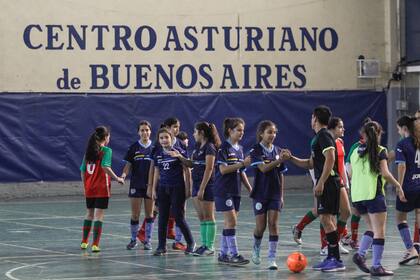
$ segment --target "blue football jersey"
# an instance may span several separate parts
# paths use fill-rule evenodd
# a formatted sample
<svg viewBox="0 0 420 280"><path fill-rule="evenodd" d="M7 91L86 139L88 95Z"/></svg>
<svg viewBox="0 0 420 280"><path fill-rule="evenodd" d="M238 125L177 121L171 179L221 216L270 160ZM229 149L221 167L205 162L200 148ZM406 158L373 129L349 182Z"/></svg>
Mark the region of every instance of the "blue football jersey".
<svg viewBox="0 0 420 280"><path fill-rule="evenodd" d="M251 160L251 166L255 167L255 172L254 185L253 189L251 193L251 197L255 199L270 200L280 200L282 194L281 191L281 174L287 171L287 169L283 163L279 165L273 169L265 173L260 171L257 166L260 164L268 164L278 159L279 159L281 149L273 144L270 150L265 147L261 143L255 145L250 152Z"/></svg>
<svg viewBox="0 0 420 280"><path fill-rule="evenodd" d="M241 175L240 173L244 170L239 170L223 175L221 173L219 167L221 165L230 165L238 163L243 162L244 158L243 150L242 146L238 145L235 147L231 145L228 141L224 141L219 150L217 156L216 170L215 189L214 194L218 197L240 196L241 192Z"/></svg>
<svg viewBox="0 0 420 280"><path fill-rule="evenodd" d="M130 187L134 188L147 189L148 178L150 165L152 159L151 156L153 148L151 141L146 145L144 145L139 141L137 141L131 145L128 150L124 158L124 160L131 164L131 174Z"/></svg>
<svg viewBox="0 0 420 280"><path fill-rule="evenodd" d="M207 142L204 146L200 148L201 145L198 143L192 153L191 159L193 163L192 176L193 181L196 182L201 182L203 178L206 166L206 156L209 155L216 156L216 148L213 143L211 143ZM214 180L214 171L209 181L208 184L209 185L213 184Z"/></svg>
<svg viewBox="0 0 420 280"><path fill-rule="evenodd" d="M396 160L395 160L397 164L405 163L406 167L406 170L402 187L403 187L404 191L411 192L420 192L420 150L415 148L413 137L408 137L399 141L396 148Z"/></svg>
<svg viewBox="0 0 420 280"><path fill-rule="evenodd" d="M175 187L180 186L184 186L183 166L181 162L178 158L172 157L164 151L164 150L160 145L153 154L153 158L155 166L159 168L159 175L160 173L159 181L159 185L171 186Z"/></svg>

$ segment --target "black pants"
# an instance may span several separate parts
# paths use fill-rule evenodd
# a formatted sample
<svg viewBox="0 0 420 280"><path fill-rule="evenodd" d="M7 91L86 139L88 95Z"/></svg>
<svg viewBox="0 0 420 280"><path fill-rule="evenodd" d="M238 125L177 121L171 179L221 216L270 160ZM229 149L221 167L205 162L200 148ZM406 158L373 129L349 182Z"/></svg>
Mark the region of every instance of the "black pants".
<svg viewBox="0 0 420 280"><path fill-rule="evenodd" d="M176 224L180 229L188 245L192 245L194 242L190 229L186 221L184 216L185 198L185 186L164 186L160 185L158 188L158 193L159 217L158 236L159 240L158 249L166 249L167 227L169 216L171 212L174 217Z"/></svg>

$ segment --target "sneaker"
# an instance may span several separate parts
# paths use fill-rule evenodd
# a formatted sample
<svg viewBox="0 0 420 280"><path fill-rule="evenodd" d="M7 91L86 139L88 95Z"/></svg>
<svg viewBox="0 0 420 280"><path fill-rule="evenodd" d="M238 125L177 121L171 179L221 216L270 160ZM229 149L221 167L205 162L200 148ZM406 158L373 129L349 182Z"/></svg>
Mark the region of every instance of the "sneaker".
<svg viewBox="0 0 420 280"><path fill-rule="evenodd" d="M150 242L145 242L143 245L143 249L147 251L148 251L152 250L152 246Z"/></svg>
<svg viewBox="0 0 420 280"><path fill-rule="evenodd" d="M138 245L137 241L135 240L130 240L129 244L126 246L127 251L128 250L131 250L137 247Z"/></svg>
<svg viewBox="0 0 420 280"><path fill-rule="evenodd" d="M93 253L96 253L101 251L101 250L98 245L92 245L92 249L91 249Z"/></svg>
<svg viewBox="0 0 420 280"><path fill-rule="evenodd" d="M328 247L326 246L320 249L320 256L327 256L328 254Z"/></svg>
<svg viewBox="0 0 420 280"><path fill-rule="evenodd" d="M355 263L357 265L360 270L366 273L370 273L370 269L367 267L366 262L366 258L358 253L355 253L352 258L354 264Z"/></svg>
<svg viewBox="0 0 420 280"><path fill-rule="evenodd" d="M271 270L277 270L278 268L277 264L275 260L276 259L269 259L268 262L268 269Z"/></svg>
<svg viewBox="0 0 420 280"><path fill-rule="evenodd" d="M172 245L172 249L174 250L185 251L187 248L188 247L181 242L174 242Z"/></svg>
<svg viewBox="0 0 420 280"><path fill-rule="evenodd" d="M359 249L359 245L357 240L351 240L349 244L349 245L352 249L353 250L357 250Z"/></svg>
<svg viewBox="0 0 420 280"><path fill-rule="evenodd" d="M339 250L341 254L349 254L349 250L344 247L341 243L340 241L339 243Z"/></svg>
<svg viewBox="0 0 420 280"><path fill-rule="evenodd" d="M195 243L188 245L184 251L185 255L193 255L195 251Z"/></svg>
<svg viewBox="0 0 420 280"><path fill-rule="evenodd" d="M391 276L395 274L392 271L388 270L387 270L382 266L374 267L372 266L370 270L371 277L372 276Z"/></svg>
<svg viewBox="0 0 420 280"><path fill-rule="evenodd" d="M328 259L327 260L327 261L323 268L321 270L324 272L333 272L342 271L346 269L344 265L342 260L337 260L337 259L333 257Z"/></svg>
<svg viewBox="0 0 420 280"><path fill-rule="evenodd" d="M88 247L88 243L86 243L82 242L80 246L80 247L82 250L86 250Z"/></svg>
<svg viewBox="0 0 420 280"><path fill-rule="evenodd" d="M219 254L218 259L218 263L221 264L229 264L229 257L230 256L226 255Z"/></svg>
<svg viewBox="0 0 420 280"><path fill-rule="evenodd" d="M298 230L295 224L292 229L293 238L294 240L298 245L302 245L302 238L301 240L302 231Z"/></svg>
<svg viewBox="0 0 420 280"><path fill-rule="evenodd" d="M196 256L203 256L207 248L205 245L203 245L201 246L194 251L193 255Z"/></svg>
<svg viewBox="0 0 420 280"><path fill-rule="evenodd" d="M260 252L260 248L259 248L255 246L253 246L252 256L251 259L254 264L259 265L261 262Z"/></svg>
<svg viewBox="0 0 420 280"><path fill-rule="evenodd" d="M215 252L214 250L209 248L208 248L206 245L205 250L203 255L208 256L212 256L216 253Z"/></svg>
<svg viewBox="0 0 420 280"><path fill-rule="evenodd" d="M408 264L411 260L418 259L419 256L416 250L417 249L411 248L404 253L403 257L399 263L401 265Z"/></svg>
<svg viewBox="0 0 420 280"><path fill-rule="evenodd" d="M349 246L352 240L351 238L351 234L349 232L348 234L342 237L341 239L341 243L346 246Z"/></svg>
<svg viewBox="0 0 420 280"><path fill-rule="evenodd" d="M238 254L238 255L231 256L229 259L229 264L234 265L245 265L249 263L250 261L246 259L241 255Z"/></svg>
<svg viewBox="0 0 420 280"><path fill-rule="evenodd" d="M316 265L315 264L312 268L317 271L321 271L327 263L329 259L327 258L324 259L324 260Z"/></svg>
<svg viewBox="0 0 420 280"><path fill-rule="evenodd" d="M167 253L166 249L158 248L158 250L157 248L153 254L155 256L162 256L166 255L166 251Z"/></svg>

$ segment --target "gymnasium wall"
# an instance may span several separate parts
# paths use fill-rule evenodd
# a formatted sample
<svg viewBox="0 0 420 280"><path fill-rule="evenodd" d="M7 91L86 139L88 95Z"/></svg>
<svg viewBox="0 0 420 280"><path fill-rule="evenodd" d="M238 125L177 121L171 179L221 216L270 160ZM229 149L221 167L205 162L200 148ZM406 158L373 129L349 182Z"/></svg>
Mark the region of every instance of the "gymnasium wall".
<svg viewBox="0 0 420 280"><path fill-rule="evenodd" d="M228 92L248 90L310 90L381 89L385 86L392 68L390 48L394 48L393 37L389 34L394 28L390 25L390 15L395 16L394 10L390 9L394 1L384 0L324 0L320 1L308 0L229 0L198 1L194 0L132 1L95 0L91 1L75 0L58 1L0 0L2 8L0 22L0 58L2 70L0 74L0 92L81 92L112 93L211 92ZM361 82L357 77L356 60L360 56L381 61L379 78Z"/></svg>
<svg viewBox="0 0 420 280"><path fill-rule="evenodd" d="M241 116L246 122L245 134L242 144L247 152L255 142L256 127L259 121L266 119L272 120L278 125L277 145L291 149L294 154L304 157L310 155L309 141L313 135L310 125L311 114L314 107L322 103L330 106L334 114L343 118L346 129L345 139L347 151L353 142L358 140L358 130L363 119L367 116L379 121L386 128L386 97L384 92L341 91L329 92L270 92L262 93L252 92L231 94L151 95L124 95L114 94L104 95L18 94L0 94L0 110L2 117L0 124L0 182L29 181L51 181L78 180L80 175L79 170L88 138L95 126L104 125L112 127L110 146L113 150L113 167L118 174L122 171L124 155L129 145L138 139L136 132L138 122L144 118L152 122L154 133L162 121L169 116L177 116L181 122L181 129L192 135L195 121L206 120L215 123L221 135L223 118L230 116ZM289 165L289 174L305 174L304 170Z"/></svg>

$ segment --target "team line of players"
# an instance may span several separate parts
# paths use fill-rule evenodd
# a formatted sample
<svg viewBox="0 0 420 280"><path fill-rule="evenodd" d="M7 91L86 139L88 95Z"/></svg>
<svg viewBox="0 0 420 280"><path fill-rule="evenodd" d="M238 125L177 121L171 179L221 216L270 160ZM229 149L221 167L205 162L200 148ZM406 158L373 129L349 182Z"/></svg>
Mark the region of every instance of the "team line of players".
<svg viewBox="0 0 420 280"><path fill-rule="evenodd" d="M397 211L398 227L407 250L400 263L404 264L418 259L418 254L411 239L407 219L407 213L416 209L416 219L420 223L420 126L414 118L406 116L398 120L398 129L403 139L399 142L395 154L398 165L398 181L388 170L388 152L380 144L382 129L377 122L367 120L360 130L361 138L352 148L348 156L347 169L344 163L344 124L340 118L332 117L330 109L325 106L318 106L313 112L310 124L316 134L311 142L311 156L306 159L297 158L287 149L282 149L273 144L278 131L274 122L266 120L259 123L256 134L257 141L246 158L239 143L244 135L245 122L240 118L226 118L223 127L225 141L221 141L215 126L206 122L195 123L194 136L196 145L192 155L188 156L186 139L181 140L179 119L173 118L166 119L157 133L157 142L154 146L150 139L152 127L148 121L141 121L138 126L139 140L130 146L125 156L126 164L120 177L111 168L112 150L108 147L110 132L105 126L97 127L90 137L80 171L85 190L87 212L83 225L82 249L88 249L89 232L93 232L92 252L100 252L99 244L105 209L107 209L110 195L111 178L123 184L127 175L131 172L129 195L131 202L131 239L126 249L135 249L140 239L145 250L152 250L151 241L155 218L158 212L158 245L153 255L159 256L166 255L166 238L175 238L173 249L181 249L187 254L198 256L211 256L215 253L216 224L214 210L223 213L224 223L220 241L219 264L246 265L250 261L239 253L236 237L236 229L241 197L242 183L250 193L256 220L252 258L255 264L261 264L260 254L262 238L267 226L269 233L268 256L268 269L277 269L276 258L278 239L278 218L283 205L285 161L313 171L315 205L293 229L294 239L298 244L302 244L301 235L304 227L319 216L321 224L321 254L327 257L312 268L326 272L346 270L339 251L349 252L341 246L340 239L358 251L353 255L353 262L364 272L379 276L392 275L392 271L386 270L381 264L385 241L386 207L384 188L385 180L395 186L397 191ZM191 195L200 223L201 246L197 247L185 218L185 202ZM357 226L361 216L369 229L364 233L359 246L357 240ZM256 168L253 186L249 182L245 172L250 167ZM373 249L371 267L366 266L366 253L369 247ZM139 221L141 205L144 200L145 218L141 230ZM352 212L352 234L347 234L346 223ZM352 208L349 201L348 188L351 176L351 192ZM182 235L186 242L186 246L181 243ZM415 233L420 230L416 222ZM172 229L176 222L176 230Z"/></svg>

